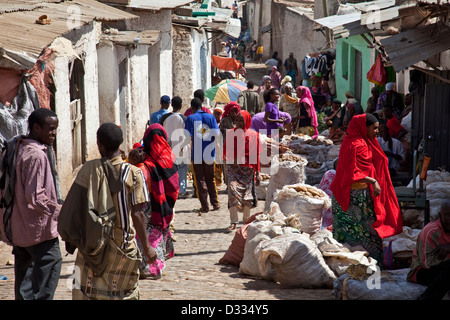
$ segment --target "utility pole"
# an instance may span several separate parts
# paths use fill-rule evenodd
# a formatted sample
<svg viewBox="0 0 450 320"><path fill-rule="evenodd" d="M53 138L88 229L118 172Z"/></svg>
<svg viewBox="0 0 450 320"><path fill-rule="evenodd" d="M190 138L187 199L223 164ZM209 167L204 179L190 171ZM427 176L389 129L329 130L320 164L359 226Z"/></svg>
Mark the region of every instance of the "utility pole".
<svg viewBox="0 0 450 320"><path fill-rule="evenodd" d="M326 32L326 36L327 44L328 48L331 48L331 38L330 31L327 27L325 31ZM328 17L327 0L322 0L323 8L323 13L324 17Z"/></svg>

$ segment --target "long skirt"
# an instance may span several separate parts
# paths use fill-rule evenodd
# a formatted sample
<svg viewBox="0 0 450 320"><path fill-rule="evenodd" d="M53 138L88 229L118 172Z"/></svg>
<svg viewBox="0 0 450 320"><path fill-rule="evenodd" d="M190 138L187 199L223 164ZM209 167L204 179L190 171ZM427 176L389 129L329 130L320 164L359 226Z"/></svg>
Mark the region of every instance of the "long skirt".
<svg viewBox="0 0 450 320"><path fill-rule="evenodd" d="M115 244L113 240L109 240L110 244L104 259L109 262L105 270L101 276L94 276L92 269L86 263L83 257L79 252L77 255L75 264L74 281L72 291L72 296L73 300L135 300L139 299L138 281L139 277L139 267L142 258L136 244L125 251L121 249Z"/></svg>
<svg viewBox="0 0 450 320"><path fill-rule="evenodd" d="M341 243L347 243L352 246L360 245L366 249L371 257L376 260L380 265L383 261L383 249L382 240L372 225L376 220L373 202L369 188L364 189L352 189L350 195L350 204L348 210L344 212L334 197L332 197L332 215L333 237Z"/></svg>
<svg viewBox="0 0 450 320"><path fill-rule="evenodd" d="M149 265L145 256L143 254L143 259L141 264L139 268L141 274L141 278L145 278L160 279L164 273L166 266L166 260L167 260L174 256L174 248L171 233L169 228L163 229L157 226L147 225L147 229L148 239L150 246L156 250L157 254L157 258L155 262ZM139 249L142 254L143 248L141 242L137 236L136 238Z"/></svg>
<svg viewBox="0 0 450 320"><path fill-rule="evenodd" d="M228 208L232 207L237 206L239 210L243 210L244 207L248 207L252 208L257 206L257 199L255 189L255 172L254 168L250 167L246 167L237 165L226 165L227 172L228 176Z"/></svg>

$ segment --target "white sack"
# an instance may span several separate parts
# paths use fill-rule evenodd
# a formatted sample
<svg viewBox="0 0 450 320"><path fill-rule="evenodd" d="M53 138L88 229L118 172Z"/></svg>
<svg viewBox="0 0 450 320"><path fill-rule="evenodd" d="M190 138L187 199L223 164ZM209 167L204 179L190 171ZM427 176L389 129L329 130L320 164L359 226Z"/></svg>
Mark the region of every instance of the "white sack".
<svg viewBox="0 0 450 320"><path fill-rule="evenodd" d="M285 286L301 288L315 288L326 287L331 288L336 277L326 264L320 252L317 248L314 242L310 240L308 234L291 233L293 234L285 234L262 242L258 260L261 273L264 279L276 281Z"/></svg>

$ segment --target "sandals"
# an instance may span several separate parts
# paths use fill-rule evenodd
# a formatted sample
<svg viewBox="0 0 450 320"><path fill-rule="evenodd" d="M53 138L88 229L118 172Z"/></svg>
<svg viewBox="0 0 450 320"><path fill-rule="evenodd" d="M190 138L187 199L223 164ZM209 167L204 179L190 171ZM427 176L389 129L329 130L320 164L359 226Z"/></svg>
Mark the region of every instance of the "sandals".
<svg viewBox="0 0 450 320"><path fill-rule="evenodd" d="M228 231L226 232L230 232L236 229L236 223L231 223L229 227L226 229Z"/></svg>
<svg viewBox="0 0 450 320"><path fill-rule="evenodd" d="M199 209L194 209L191 211L196 212L197 212L199 217L200 215L201 217L202 213L207 213L210 211L208 210L204 210L201 208Z"/></svg>

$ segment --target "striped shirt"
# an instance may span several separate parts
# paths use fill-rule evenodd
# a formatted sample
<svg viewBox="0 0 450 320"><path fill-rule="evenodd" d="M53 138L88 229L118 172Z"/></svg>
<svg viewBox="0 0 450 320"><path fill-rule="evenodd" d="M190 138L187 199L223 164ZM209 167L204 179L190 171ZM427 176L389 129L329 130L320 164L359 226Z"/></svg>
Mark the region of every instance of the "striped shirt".
<svg viewBox="0 0 450 320"><path fill-rule="evenodd" d="M139 168L124 162L120 156L119 156L111 160L112 164L120 173L123 190L113 195L113 199L116 210L116 217L114 229L114 240L119 247L123 249L127 249L134 244L135 235L136 235L131 217L132 207L138 204L146 204L150 202L149 194L143 173Z"/></svg>
<svg viewBox="0 0 450 320"><path fill-rule="evenodd" d="M57 201L57 197L51 167L46 152L48 147L32 139L24 139L18 147L16 165L16 175L15 194L13 212L11 216L11 223L13 242L13 246L28 247L58 237L57 226L58 218L61 206Z"/></svg>
<svg viewBox="0 0 450 320"><path fill-rule="evenodd" d="M416 247L412 256L412 262L410 270L407 276L408 281L416 282L417 271L422 268L426 268L428 269L439 264L444 261L438 259L433 252L439 245L450 243L450 234L445 232L439 219L436 219L425 226L420 233L417 239ZM450 259L450 254L443 260L445 261Z"/></svg>

